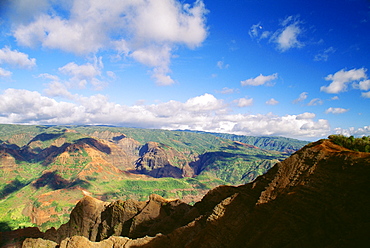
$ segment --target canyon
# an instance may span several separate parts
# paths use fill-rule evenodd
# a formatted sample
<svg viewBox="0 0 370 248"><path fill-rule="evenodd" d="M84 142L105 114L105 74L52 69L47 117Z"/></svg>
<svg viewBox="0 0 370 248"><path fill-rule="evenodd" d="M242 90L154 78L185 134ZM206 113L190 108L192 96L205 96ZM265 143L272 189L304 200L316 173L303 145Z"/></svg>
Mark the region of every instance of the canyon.
<svg viewBox="0 0 370 248"><path fill-rule="evenodd" d="M129 200L146 201L152 193L168 199L180 199L187 204L194 205L211 189L220 185L240 185L252 181L258 176L263 174L276 163L287 158L292 150L296 150L308 142L276 137L254 138L254 143L248 144L241 141L222 138L214 134L183 131L156 130L102 126L58 126L0 125L0 222L4 224L0 231L14 230L27 227L38 227L42 232L52 227L57 228L68 221L70 213L79 200L86 194L102 201ZM270 147L279 148L274 150L265 149Z"/></svg>
<svg viewBox="0 0 370 248"><path fill-rule="evenodd" d="M169 199L153 194L145 201L137 201L133 200L104 202L90 196L83 197L71 212L69 221L57 229L53 228L27 239L23 243L23 247L93 247L364 247L370 240L368 233L370 226L369 198L370 188L370 153L351 150L335 144L330 140L324 139L307 145L283 161L276 164L263 175L258 176L254 181L238 186L219 186L211 190L197 203L190 205L177 199Z"/></svg>

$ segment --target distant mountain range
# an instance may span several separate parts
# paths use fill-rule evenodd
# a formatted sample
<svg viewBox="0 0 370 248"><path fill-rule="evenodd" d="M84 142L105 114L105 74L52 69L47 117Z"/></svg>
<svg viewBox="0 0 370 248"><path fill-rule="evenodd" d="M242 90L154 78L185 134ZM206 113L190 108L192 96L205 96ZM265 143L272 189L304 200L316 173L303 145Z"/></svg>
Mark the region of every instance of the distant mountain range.
<svg viewBox="0 0 370 248"><path fill-rule="evenodd" d="M200 200L207 191L219 185L238 185L250 182L270 169L274 164L287 158L289 154L297 150L308 142L278 137L250 137L211 133L125 128L106 126L46 126L24 125L0 125L0 230L15 229L19 227L39 226L43 231L52 226L57 227L68 220L70 211L83 195L91 195L101 200L128 200L145 200L153 193L166 198L178 198L191 204Z"/></svg>
<svg viewBox="0 0 370 248"><path fill-rule="evenodd" d="M23 247L59 247L63 248L102 247L143 247L147 248L168 247L209 248L262 247L367 247L370 241L368 233L370 229L369 199L370 189L370 153L352 150L358 143L369 144L369 136L361 139L331 137L331 139L321 140L308 144L285 160L274 165L267 173L256 178L253 182L238 186L220 186L211 190L197 203L190 205L178 199L165 199L154 193L146 201L124 200L105 202L89 196L84 196L73 209L68 222L57 229L53 228L44 233L35 228L30 228L4 233L4 237L16 241L30 236L23 243ZM335 143L346 143L349 149Z"/></svg>
<svg viewBox="0 0 370 248"><path fill-rule="evenodd" d="M225 138L230 140L237 141L253 145L262 149L284 152L290 154L291 154L303 147L305 145L309 143L308 141L304 141L300 140L276 136L248 136L223 133L202 132L200 131L190 131L188 132L204 133L208 133L214 135L218 137Z"/></svg>

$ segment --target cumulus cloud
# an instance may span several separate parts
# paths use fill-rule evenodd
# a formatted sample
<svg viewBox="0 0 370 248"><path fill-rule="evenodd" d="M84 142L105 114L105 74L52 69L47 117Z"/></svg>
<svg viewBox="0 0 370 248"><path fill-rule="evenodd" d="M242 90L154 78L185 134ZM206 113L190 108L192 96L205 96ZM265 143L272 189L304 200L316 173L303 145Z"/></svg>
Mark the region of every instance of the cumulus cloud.
<svg viewBox="0 0 370 248"><path fill-rule="evenodd" d="M16 50L11 50L9 47L5 46L4 48L0 49L0 64L7 64L18 67L28 69L32 68L36 66L36 59L34 58L30 58L27 54L20 52Z"/></svg>
<svg viewBox="0 0 370 248"><path fill-rule="evenodd" d="M114 49L123 55L153 68L152 75L159 85L168 85L175 82L169 75L170 71L169 67L173 51L180 45L184 45L192 49L200 45L206 39L207 31L205 16L207 11L203 2L198 0L192 5L173 0L106 1L102 2L91 0L74 0L63 3L50 0L41 11L34 11L35 16L26 22L17 23L14 27L13 34L17 41L21 45L32 47L40 45L47 48L57 49L78 54L94 53L107 49ZM67 15L58 15L57 9L62 9ZM29 0L20 0L19 2L25 2Z"/></svg>
<svg viewBox="0 0 370 248"><path fill-rule="evenodd" d="M75 95L69 92L70 89L84 89L89 86L95 90L100 90L104 88L107 84L104 80L102 73L102 69L104 66L101 57L99 58L93 57L93 63L87 63L80 65L76 64L75 62L71 62L59 68L58 67L59 76L46 73L41 74L37 77L45 79L51 81L46 85L46 89L43 91L49 96L60 97L69 98L67 99L75 98ZM111 78L115 78L115 73L107 71L107 75Z"/></svg>
<svg viewBox="0 0 370 248"><path fill-rule="evenodd" d="M335 114L341 114L349 111L349 109L339 108L335 108L331 107L327 109L326 109L325 113L328 114L330 113Z"/></svg>
<svg viewBox="0 0 370 248"><path fill-rule="evenodd" d="M103 64L101 58L95 58L94 60L94 64L90 63L87 63L82 65L78 65L74 62L71 62L62 67L58 69L60 73L70 76L70 83L73 85L77 85L82 88L86 86L89 82L93 84L94 86L98 86L98 85L103 83L97 78L96 77L101 75L101 69L103 68Z"/></svg>
<svg viewBox="0 0 370 248"><path fill-rule="evenodd" d="M278 30L271 36L270 41L276 43L279 51L284 52L292 48L299 48L305 45L304 44L304 43L298 40L298 37L303 33L303 29L301 27L301 23L302 23L296 15L296 17L292 16L289 16L281 22L281 24L282 28Z"/></svg>
<svg viewBox="0 0 370 248"><path fill-rule="evenodd" d="M266 101L266 104L269 105L276 105L280 102L278 101L273 98L269 99L271 100Z"/></svg>
<svg viewBox="0 0 370 248"><path fill-rule="evenodd" d="M297 115L292 115L278 116L271 114L263 115L259 114L257 115L243 115L237 116L240 118L238 123L234 127L232 131L240 134L249 135L277 135L289 137L321 137L327 135L330 130L330 126L328 121L320 118L317 122L312 119L297 119ZM297 133L293 136L288 133Z"/></svg>
<svg viewBox="0 0 370 248"><path fill-rule="evenodd" d="M302 92L299 96L298 98L293 101L294 104L304 101L306 98L307 100L308 94L307 92Z"/></svg>
<svg viewBox="0 0 370 248"><path fill-rule="evenodd" d="M278 76L277 72L276 74L275 72L274 74L266 76L265 76L261 74L258 76L254 78L246 79L248 80L241 81L241 85L244 86L250 85L251 86L257 86L266 84L270 83L271 86L271 81L276 79Z"/></svg>
<svg viewBox="0 0 370 248"><path fill-rule="evenodd" d="M6 89L0 96L0 123L9 123L48 124L106 124L132 126L146 128L181 129L186 129L219 132L226 132L247 135L278 135L299 138L321 137L330 134L330 126L327 120L314 121L315 114L306 113L299 115L292 115L278 116L270 113L264 115L234 114L229 111L228 106L222 99L218 99L210 94L206 94L194 97L182 102L172 100L167 102L147 105L143 103L137 105L129 106L113 103L105 96L99 94L88 97L75 96L70 102L60 101L44 96L37 92L17 89Z"/></svg>
<svg viewBox="0 0 370 248"><path fill-rule="evenodd" d="M242 98L238 99L234 100L234 101L237 105L239 107L244 107L253 105L253 98Z"/></svg>
<svg viewBox="0 0 370 248"><path fill-rule="evenodd" d="M346 91L348 87L348 84L353 83L354 83L359 80L368 78L367 77L365 68L361 68L359 69L354 69L346 71L347 70L343 69L339 71L334 74L330 74L324 79L328 81L332 81L328 86L324 86L320 87L320 90L327 93L335 94ZM365 82L365 84L363 86L367 84Z"/></svg>
<svg viewBox="0 0 370 248"><path fill-rule="evenodd" d="M46 94L47 95L53 97L61 97L69 99L73 99L74 97L68 90L65 84L62 83L58 81L51 81L53 82L49 83L47 87L44 91Z"/></svg>
<svg viewBox="0 0 370 248"><path fill-rule="evenodd" d="M370 80L364 80L360 82L359 82L357 87L361 90L362 90L366 91L370 89Z"/></svg>
<svg viewBox="0 0 370 248"><path fill-rule="evenodd" d="M200 112L213 110L217 110L222 108L225 106L223 100L220 100L213 96L213 95L206 93L206 94L192 98L186 101L184 105L187 110L190 111Z"/></svg>

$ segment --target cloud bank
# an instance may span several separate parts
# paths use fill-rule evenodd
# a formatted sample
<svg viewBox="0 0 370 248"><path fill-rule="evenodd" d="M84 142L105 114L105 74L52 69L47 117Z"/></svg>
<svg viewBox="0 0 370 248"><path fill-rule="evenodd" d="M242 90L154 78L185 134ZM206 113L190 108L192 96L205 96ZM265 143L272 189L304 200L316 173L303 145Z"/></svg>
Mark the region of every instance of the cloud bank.
<svg viewBox="0 0 370 248"><path fill-rule="evenodd" d="M311 113L306 113L299 115L290 115L280 116L272 114L239 114L231 112L229 103L210 94L206 94L194 97L182 102L172 100L167 102L147 105L141 104L130 106L122 105L112 102L105 96L99 94L88 97L79 96L75 95L71 102L60 101L44 96L37 92L33 91L14 89L7 89L0 94L0 123L50 124L106 124L146 128L177 129L184 129L232 133L244 135L277 135L305 139L313 137L321 137L329 134L330 128L328 121L323 119L314 120L315 115ZM249 104L249 99L241 100L241 104Z"/></svg>

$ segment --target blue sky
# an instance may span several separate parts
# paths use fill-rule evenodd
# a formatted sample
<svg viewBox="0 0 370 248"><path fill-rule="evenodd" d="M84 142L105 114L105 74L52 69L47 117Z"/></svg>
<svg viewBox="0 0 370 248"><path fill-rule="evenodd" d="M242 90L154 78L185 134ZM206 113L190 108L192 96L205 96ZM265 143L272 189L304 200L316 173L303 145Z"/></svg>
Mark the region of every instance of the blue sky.
<svg viewBox="0 0 370 248"><path fill-rule="evenodd" d="M186 129L232 133L246 135L275 135L310 140L314 140L335 133L358 136L370 134L370 48L370 2L365 0L317 1L306 2L261 0L201 1L157 0L112 0L108 1L82 0L2 0L0 6L0 123L45 124L101 124L147 128Z"/></svg>

